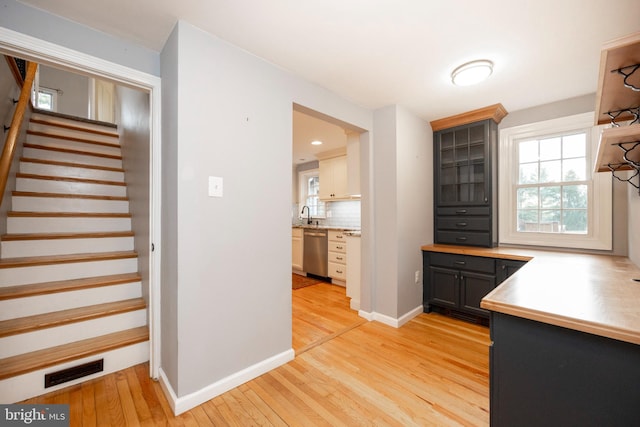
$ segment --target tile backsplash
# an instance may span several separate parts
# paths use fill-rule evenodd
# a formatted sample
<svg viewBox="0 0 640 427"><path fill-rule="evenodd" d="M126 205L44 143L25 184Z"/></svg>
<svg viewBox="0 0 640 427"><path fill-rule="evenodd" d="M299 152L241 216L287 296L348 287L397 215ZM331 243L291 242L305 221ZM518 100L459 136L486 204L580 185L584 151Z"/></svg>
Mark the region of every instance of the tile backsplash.
<svg viewBox="0 0 640 427"><path fill-rule="evenodd" d="M361 205L360 200L349 200L345 201L340 201L326 202L325 206L326 212L326 218L313 218L314 225L317 220L320 226L342 227L352 229L360 229L361 225ZM301 206L298 204L292 204L292 225L299 225L305 221L300 218Z"/></svg>

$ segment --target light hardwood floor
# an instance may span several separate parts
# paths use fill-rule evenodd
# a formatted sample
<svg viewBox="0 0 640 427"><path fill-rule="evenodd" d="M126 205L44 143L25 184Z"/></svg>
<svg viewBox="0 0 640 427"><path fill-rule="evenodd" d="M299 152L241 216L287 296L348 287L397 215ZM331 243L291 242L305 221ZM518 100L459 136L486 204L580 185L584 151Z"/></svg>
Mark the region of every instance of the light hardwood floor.
<svg viewBox="0 0 640 427"><path fill-rule="evenodd" d="M173 416L159 385L148 378L148 366L144 364L28 401L32 403L69 403L71 408L71 426L169 425L174 426L352 426L356 425L411 426L485 426L489 424L488 354L489 338L487 328L433 314L422 314L397 329L375 322L365 322L349 309L343 288L326 284L321 284L293 291L293 345L296 352L295 360L215 398L177 417Z"/></svg>

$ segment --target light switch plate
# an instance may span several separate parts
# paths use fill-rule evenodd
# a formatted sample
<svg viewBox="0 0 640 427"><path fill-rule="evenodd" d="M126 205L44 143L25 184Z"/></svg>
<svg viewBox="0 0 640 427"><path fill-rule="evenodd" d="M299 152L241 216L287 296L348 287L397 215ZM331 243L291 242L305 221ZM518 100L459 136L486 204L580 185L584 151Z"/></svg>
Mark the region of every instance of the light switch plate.
<svg viewBox="0 0 640 427"><path fill-rule="evenodd" d="M209 182L208 193L210 197L223 197L223 178L219 177L209 176Z"/></svg>

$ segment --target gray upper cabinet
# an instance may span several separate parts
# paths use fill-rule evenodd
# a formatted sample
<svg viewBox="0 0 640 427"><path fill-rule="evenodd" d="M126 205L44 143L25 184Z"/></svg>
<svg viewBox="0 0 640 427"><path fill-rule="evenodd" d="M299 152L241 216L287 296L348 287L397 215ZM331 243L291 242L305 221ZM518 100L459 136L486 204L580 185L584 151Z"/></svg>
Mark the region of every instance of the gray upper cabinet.
<svg viewBox="0 0 640 427"><path fill-rule="evenodd" d="M434 136L434 243L494 247L497 243L497 199L496 195L497 141L497 125L506 114L501 104L488 107L452 117L431 122Z"/></svg>

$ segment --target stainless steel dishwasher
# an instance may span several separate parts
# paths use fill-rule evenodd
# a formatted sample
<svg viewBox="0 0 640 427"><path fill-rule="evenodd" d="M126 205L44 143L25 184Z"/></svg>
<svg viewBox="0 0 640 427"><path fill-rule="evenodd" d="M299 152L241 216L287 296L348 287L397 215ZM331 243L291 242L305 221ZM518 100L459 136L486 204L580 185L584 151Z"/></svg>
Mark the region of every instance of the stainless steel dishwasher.
<svg viewBox="0 0 640 427"><path fill-rule="evenodd" d="M326 230L318 229L304 228L304 235L303 269L306 273L324 277L328 277L328 247L327 238L328 234Z"/></svg>

